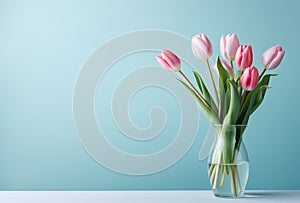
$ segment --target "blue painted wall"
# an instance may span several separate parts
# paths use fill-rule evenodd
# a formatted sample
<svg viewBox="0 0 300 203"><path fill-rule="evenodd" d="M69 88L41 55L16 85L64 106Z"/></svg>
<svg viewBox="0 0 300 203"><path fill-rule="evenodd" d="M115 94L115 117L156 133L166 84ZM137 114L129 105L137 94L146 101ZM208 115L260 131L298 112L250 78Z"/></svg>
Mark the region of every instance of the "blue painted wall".
<svg viewBox="0 0 300 203"><path fill-rule="evenodd" d="M75 81L83 64L94 50L111 38L134 30L151 29L160 29L173 31L189 38L200 32L206 33L210 38L215 48L214 56L218 55L219 37L228 33L237 33L242 43L253 45L255 58L254 64L260 65L260 54L271 45L280 44L287 52L280 67L275 72L281 74L272 80L273 89L269 91L262 107L255 114L252 120L245 139L251 162L251 172L247 189L300 189L300 146L299 128L300 124L299 92L298 83L300 71L297 63L300 31L299 24L300 1L261 1L257 0L247 1L230 0L226 1L143 1L132 0L122 1L79 1L40 1L36 0L18 1L0 0L0 164L0 190L95 190L168 189L209 189L209 184L206 173L206 162L197 161L199 149L207 131L200 129L199 136L187 154L173 166L161 172L145 176L132 176L116 173L105 168L92 159L80 143L73 124L72 99Z"/></svg>

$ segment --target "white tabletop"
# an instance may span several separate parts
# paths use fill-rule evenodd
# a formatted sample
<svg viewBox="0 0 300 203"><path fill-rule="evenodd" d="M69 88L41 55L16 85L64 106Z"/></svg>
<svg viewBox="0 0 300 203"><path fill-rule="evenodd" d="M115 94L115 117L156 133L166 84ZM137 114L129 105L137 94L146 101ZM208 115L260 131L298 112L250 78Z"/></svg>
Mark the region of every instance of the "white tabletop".
<svg viewBox="0 0 300 203"><path fill-rule="evenodd" d="M263 191L247 191L245 197L237 200L218 198L214 197L211 191L0 191L0 202L3 203L66 203L138 203L195 203L226 202L238 201L239 203L248 202L264 203L267 202L300 202L300 190L276 190L278 191L265 190Z"/></svg>

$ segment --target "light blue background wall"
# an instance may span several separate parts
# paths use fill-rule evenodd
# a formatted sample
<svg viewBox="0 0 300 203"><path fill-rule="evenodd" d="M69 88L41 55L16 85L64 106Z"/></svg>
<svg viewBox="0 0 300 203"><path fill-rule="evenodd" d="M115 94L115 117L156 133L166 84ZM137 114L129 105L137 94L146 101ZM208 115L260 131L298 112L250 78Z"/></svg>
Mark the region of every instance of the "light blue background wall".
<svg viewBox="0 0 300 203"><path fill-rule="evenodd" d="M131 176L115 173L101 166L90 157L80 143L74 127L72 113L72 99L74 84L82 65L94 50L106 41L118 35L135 30L148 29L161 29L176 32L189 38L200 32L207 33L217 51L220 36L232 32L237 33L242 43L252 44L254 48L255 64L260 65L260 54L271 45L280 44L286 51L286 55L280 67L275 71L281 75L273 79L271 84L274 88L268 94L261 108L257 111L248 130L249 136L245 138L251 161L251 170L248 189L300 189L300 160L299 107L300 99L298 84L300 72L297 61L299 57L299 35L300 4L298 0L284 1L262 1L258 0L246 1L231 0L225 1L208 0L204 1L140 1L136 0L114 1L41 1L35 0L20 1L0 0L0 185L0 190L80 190L143 189L209 189L206 171L206 162L197 161L199 149L205 133L199 130L199 136L192 147L182 159L170 168L162 172L146 176Z"/></svg>

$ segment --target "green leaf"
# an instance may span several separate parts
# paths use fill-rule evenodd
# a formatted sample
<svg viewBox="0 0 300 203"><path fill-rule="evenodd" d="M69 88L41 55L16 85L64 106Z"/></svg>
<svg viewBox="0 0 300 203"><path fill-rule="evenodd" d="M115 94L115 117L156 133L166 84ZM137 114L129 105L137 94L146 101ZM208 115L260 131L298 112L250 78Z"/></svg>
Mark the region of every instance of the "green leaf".
<svg viewBox="0 0 300 203"><path fill-rule="evenodd" d="M242 70L237 70L239 71L236 71L234 78L235 81L238 82L240 78L240 77L242 74Z"/></svg>
<svg viewBox="0 0 300 203"><path fill-rule="evenodd" d="M279 74L269 74L265 75L259 83L257 87L256 88L256 89L260 89L260 90L257 94L255 98L255 99L251 112L252 113L260 106L265 96L266 90L270 88L269 83L271 77L273 76L277 76Z"/></svg>
<svg viewBox="0 0 300 203"><path fill-rule="evenodd" d="M212 108L212 109L217 116L218 111L217 107L213 99L201 77L197 72L193 71L193 73L199 88L205 99L210 105Z"/></svg>
<svg viewBox="0 0 300 203"><path fill-rule="evenodd" d="M240 85L240 81L239 81L241 74L242 76L243 71L242 70L238 70L235 74L234 80L236 84L238 87L239 94L242 95L242 87Z"/></svg>
<svg viewBox="0 0 300 203"><path fill-rule="evenodd" d="M248 93L246 97L242 107L241 106L240 116L239 114L238 124L243 124L243 125L247 124L248 121L250 116L261 104L263 100L267 89L271 87L268 85L270 80L270 77L275 76L277 76L277 74L267 74L269 75L265 75L254 90Z"/></svg>
<svg viewBox="0 0 300 203"><path fill-rule="evenodd" d="M219 82L225 87L226 87L227 79L230 79L230 74L226 71L221 62L218 56L217 61L217 67L219 74Z"/></svg>
<svg viewBox="0 0 300 203"><path fill-rule="evenodd" d="M233 163L233 159L235 146L236 134L236 126L232 125L223 125L222 131L223 141L222 147L223 159L224 164L229 164Z"/></svg>
<svg viewBox="0 0 300 203"><path fill-rule="evenodd" d="M208 121L212 123L219 124L220 122L218 118L215 113L208 108L197 95L186 83L181 80L177 78L176 78L190 93L194 98L196 100L201 111Z"/></svg>
<svg viewBox="0 0 300 203"><path fill-rule="evenodd" d="M226 93L228 88L227 87L227 80L230 79L230 74L226 71L222 65L221 61L220 60L218 56L217 61L217 66L219 74L219 97L220 101L219 112L219 117L221 121L222 122L226 113L228 110L228 105L226 102Z"/></svg>
<svg viewBox="0 0 300 203"><path fill-rule="evenodd" d="M269 74L264 76L262 80L258 83L257 88L250 92L248 92L240 112L240 114L237 122L238 124L247 125L247 124L252 113L259 107L263 100L267 89L272 87L267 84L269 84L270 78L271 76L275 76L278 74ZM236 144L234 148L239 149L241 141L242 141L242 135L246 127L245 126L238 128L236 135Z"/></svg>
<svg viewBox="0 0 300 203"><path fill-rule="evenodd" d="M226 115L223 122L223 125L231 125L235 124L238 118L239 112L240 103L241 99L240 95L238 91L238 88L234 82L230 80L227 80L228 83L230 88L230 102L227 114Z"/></svg>
<svg viewBox="0 0 300 203"><path fill-rule="evenodd" d="M231 98L231 93L229 88L225 88L227 89L221 100L222 100L222 106L220 108L222 109L219 109L219 118L222 118L223 121L225 117L228 112L230 104Z"/></svg>
<svg viewBox="0 0 300 203"><path fill-rule="evenodd" d="M224 119L223 124L222 134L224 143L222 148L223 156L224 163L227 164L232 163L233 159L234 152L236 140L236 129L234 125L238 119L240 103L241 99L240 95L238 91L238 88L234 82L230 80L227 80L228 85L230 88L230 103L228 111Z"/></svg>

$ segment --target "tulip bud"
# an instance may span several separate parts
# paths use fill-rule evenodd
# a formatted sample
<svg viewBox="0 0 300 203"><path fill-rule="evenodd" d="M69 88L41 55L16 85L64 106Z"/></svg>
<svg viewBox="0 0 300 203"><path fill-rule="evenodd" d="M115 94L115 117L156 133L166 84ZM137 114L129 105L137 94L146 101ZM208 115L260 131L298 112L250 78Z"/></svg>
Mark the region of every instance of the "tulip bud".
<svg viewBox="0 0 300 203"><path fill-rule="evenodd" d="M192 50L195 57L201 60L206 60L212 55L213 49L212 51L212 46L210 40L204 34L200 33L200 34L193 37L192 40Z"/></svg>
<svg viewBox="0 0 300 203"><path fill-rule="evenodd" d="M239 47L239 41L236 34L227 34L226 37L222 36L220 40L220 52L223 58L228 60L231 61L235 59L235 57L237 50Z"/></svg>
<svg viewBox="0 0 300 203"><path fill-rule="evenodd" d="M235 60L237 66L243 69L244 69L251 66L252 62L252 58L253 56L252 51L252 47L250 44L249 46L245 45L240 45L236 53Z"/></svg>
<svg viewBox="0 0 300 203"><path fill-rule="evenodd" d="M250 91L256 88L257 84L258 84L259 76L258 70L253 66L251 67L246 68L240 78L240 84L244 90L249 91Z"/></svg>
<svg viewBox="0 0 300 203"><path fill-rule="evenodd" d="M276 68L280 63L285 53L286 52L282 50L282 47L277 45L278 46L274 46L265 51L262 55L262 63L264 67L268 70Z"/></svg>
<svg viewBox="0 0 300 203"><path fill-rule="evenodd" d="M162 50L164 51L161 51L160 55L156 57L157 61L159 62L161 66L170 71L178 72L180 70L181 62L179 58L172 52L167 50Z"/></svg>

